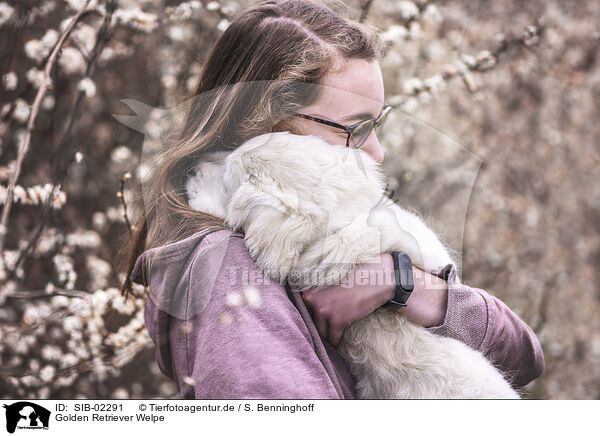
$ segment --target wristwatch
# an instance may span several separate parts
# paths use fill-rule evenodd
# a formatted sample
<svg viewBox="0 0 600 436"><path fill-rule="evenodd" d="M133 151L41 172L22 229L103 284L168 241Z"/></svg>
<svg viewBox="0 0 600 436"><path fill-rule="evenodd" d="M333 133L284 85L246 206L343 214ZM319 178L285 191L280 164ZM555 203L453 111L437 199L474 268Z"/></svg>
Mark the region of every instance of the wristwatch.
<svg viewBox="0 0 600 436"><path fill-rule="evenodd" d="M410 296L414 288L413 274L412 269L412 261L406 252L392 251L391 253L393 260L396 286L395 291L395 296L380 307L392 310L397 310L398 308L407 306L406 302Z"/></svg>

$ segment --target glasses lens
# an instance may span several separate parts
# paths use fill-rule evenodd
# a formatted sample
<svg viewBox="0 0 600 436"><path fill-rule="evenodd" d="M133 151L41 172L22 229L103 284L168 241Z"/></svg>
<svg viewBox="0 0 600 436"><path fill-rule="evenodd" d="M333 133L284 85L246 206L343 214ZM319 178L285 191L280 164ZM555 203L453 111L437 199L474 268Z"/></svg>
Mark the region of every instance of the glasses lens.
<svg viewBox="0 0 600 436"><path fill-rule="evenodd" d="M350 140L350 146L353 148L358 148L363 145L366 140L369 136L374 127L376 129L383 125L389 114L391 112L390 107L387 107L381 115L381 117L376 123L375 120L370 120L362 125L355 129Z"/></svg>
<svg viewBox="0 0 600 436"><path fill-rule="evenodd" d="M366 140L370 134L374 126L374 120L371 120L361 125L356 129L354 131L351 137L350 142L350 146L353 148L358 148L363 145Z"/></svg>
<svg viewBox="0 0 600 436"><path fill-rule="evenodd" d="M391 109L389 106L383 113L381 117L377 123L376 128L382 126L389 115L391 111Z"/></svg>

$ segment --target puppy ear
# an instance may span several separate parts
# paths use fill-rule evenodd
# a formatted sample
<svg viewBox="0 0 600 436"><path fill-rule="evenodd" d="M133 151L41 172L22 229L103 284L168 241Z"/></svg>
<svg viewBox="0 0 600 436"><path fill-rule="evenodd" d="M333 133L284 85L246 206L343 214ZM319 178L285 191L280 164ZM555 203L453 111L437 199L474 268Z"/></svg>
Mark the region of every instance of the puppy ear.
<svg viewBox="0 0 600 436"><path fill-rule="evenodd" d="M308 215L300 213L298 193L294 190L280 187L273 180L266 176L250 175L232 195L227 205L226 218L228 225L245 233L245 243L252 258L257 262L258 266L273 279L282 283L294 267L298 256L311 238L313 231L312 221Z"/></svg>

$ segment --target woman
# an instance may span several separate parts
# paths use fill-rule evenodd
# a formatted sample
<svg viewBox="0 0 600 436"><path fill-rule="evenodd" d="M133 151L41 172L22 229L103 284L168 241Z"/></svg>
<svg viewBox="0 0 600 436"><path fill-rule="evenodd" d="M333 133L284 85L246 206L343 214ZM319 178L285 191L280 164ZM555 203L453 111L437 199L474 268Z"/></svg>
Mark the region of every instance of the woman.
<svg viewBox="0 0 600 436"><path fill-rule="evenodd" d="M339 16L325 6L304 0L268 1L246 11L230 24L216 44L201 73L183 133L176 142L165 151L152 186L145 186L148 210L141 220L131 252L127 278L121 290L127 295L132 280L150 287L145 310L147 329L157 345L157 360L162 371L176 381L180 398L355 398L352 377L335 349L346 326L387 302L394 295L393 284L361 284L358 278L370 273L390 274L393 269L391 255L383 253L371 262L355 267L355 286L336 286L300 294L263 278L243 243L243 234L230 231L210 210L192 210L185 195L186 177L205 152L231 149L260 134L286 130L300 134L316 134L331 143L359 147L381 163L384 155L373 128L350 134L335 124L353 125L364 119L377 119L383 111L384 88L378 61L385 54L376 29ZM436 277L414 268L415 287L408 306L399 310L409 319L434 333L453 337L482 352L518 386L523 386L543 373L544 362L540 344L532 330L501 301L482 290L458 284L455 269L444 269ZM317 84L314 92L295 92L297 83ZM252 82L256 86L240 86Z"/></svg>

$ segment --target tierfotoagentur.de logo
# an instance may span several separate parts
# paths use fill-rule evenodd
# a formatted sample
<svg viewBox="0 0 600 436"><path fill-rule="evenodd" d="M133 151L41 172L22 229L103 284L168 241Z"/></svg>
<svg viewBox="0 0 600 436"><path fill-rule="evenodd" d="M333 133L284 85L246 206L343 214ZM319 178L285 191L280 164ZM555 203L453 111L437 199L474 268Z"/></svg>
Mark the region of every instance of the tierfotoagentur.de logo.
<svg viewBox="0 0 600 436"><path fill-rule="evenodd" d="M9 433L14 433L16 429L42 429L47 430L49 426L49 421L51 412L45 408L34 403L25 401L21 401L8 405L4 404L6 416L6 428Z"/></svg>

